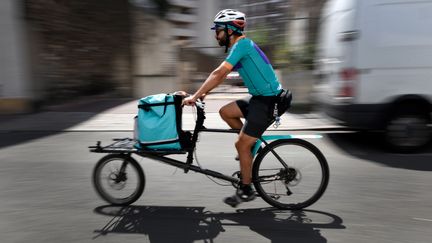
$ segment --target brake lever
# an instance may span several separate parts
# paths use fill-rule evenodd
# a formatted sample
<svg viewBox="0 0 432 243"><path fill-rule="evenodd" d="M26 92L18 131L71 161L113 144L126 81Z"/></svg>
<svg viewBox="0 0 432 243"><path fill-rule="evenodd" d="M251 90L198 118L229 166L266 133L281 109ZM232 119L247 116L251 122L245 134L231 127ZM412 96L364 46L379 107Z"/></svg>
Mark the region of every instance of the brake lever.
<svg viewBox="0 0 432 243"><path fill-rule="evenodd" d="M196 106L203 110L205 109L205 102L200 99L196 101L195 104Z"/></svg>

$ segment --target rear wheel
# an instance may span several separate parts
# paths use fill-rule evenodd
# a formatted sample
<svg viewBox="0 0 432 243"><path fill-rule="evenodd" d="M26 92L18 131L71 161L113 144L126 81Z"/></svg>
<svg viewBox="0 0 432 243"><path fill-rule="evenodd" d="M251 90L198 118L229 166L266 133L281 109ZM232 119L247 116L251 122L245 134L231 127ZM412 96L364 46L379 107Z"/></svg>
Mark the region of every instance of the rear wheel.
<svg viewBox="0 0 432 243"><path fill-rule="evenodd" d="M385 140L392 150L399 152L412 152L421 148L429 142L431 137L430 124L430 113L426 110L412 105L410 106L401 106L391 115L387 123L385 131Z"/></svg>
<svg viewBox="0 0 432 243"><path fill-rule="evenodd" d="M99 160L94 169L93 174L93 183L96 190L101 197L110 204L117 205L128 205L134 202L142 195L145 185L145 177L142 169L136 160L128 155L114 154L110 154Z"/></svg>
<svg viewBox="0 0 432 243"><path fill-rule="evenodd" d="M316 202L323 194L327 187L329 179L329 169L325 158L321 152L313 145L306 141L298 139L285 139L275 141L271 143L263 149L254 162L253 169L253 175L254 185L259 195L268 203L273 206L281 209L298 210L309 206ZM281 159L287 166L287 168L278 160Z"/></svg>

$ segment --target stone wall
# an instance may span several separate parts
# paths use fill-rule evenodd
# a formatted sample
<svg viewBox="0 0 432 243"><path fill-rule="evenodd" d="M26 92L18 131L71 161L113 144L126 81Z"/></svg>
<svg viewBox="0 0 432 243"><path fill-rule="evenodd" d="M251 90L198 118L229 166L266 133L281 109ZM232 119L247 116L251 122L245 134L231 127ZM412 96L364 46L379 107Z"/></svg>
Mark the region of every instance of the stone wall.
<svg viewBox="0 0 432 243"><path fill-rule="evenodd" d="M147 13L145 9L139 8L134 8L131 15L133 28L132 33L132 54L133 64L132 68L133 86L133 97L138 98L153 94L160 93L173 92L179 89L178 68L178 46L175 45L171 32L173 27L172 23L163 19L156 15Z"/></svg>
<svg viewBox="0 0 432 243"><path fill-rule="evenodd" d="M129 0L95 0L87 1L81 0L77 1L57 0L25 0L23 5L26 19L28 25L29 41L34 88L37 92L37 99L47 101L67 100L86 95L92 95L109 92L112 96L128 96L132 95L131 86L131 53L130 40L131 36L130 9Z"/></svg>

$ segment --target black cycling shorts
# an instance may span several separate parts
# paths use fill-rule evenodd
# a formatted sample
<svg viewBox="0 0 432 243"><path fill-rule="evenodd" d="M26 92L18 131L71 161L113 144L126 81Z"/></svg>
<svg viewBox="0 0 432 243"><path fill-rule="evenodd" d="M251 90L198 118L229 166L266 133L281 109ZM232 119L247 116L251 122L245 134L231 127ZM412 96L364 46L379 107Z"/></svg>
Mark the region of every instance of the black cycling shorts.
<svg viewBox="0 0 432 243"><path fill-rule="evenodd" d="M239 107L245 119L245 123L242 129L243 132L248 135L257 138L261 137L265 130L270 126L274 119L273 114L276 98L275 96L250 96L243 99L237 100L236 103Z"/></svg>

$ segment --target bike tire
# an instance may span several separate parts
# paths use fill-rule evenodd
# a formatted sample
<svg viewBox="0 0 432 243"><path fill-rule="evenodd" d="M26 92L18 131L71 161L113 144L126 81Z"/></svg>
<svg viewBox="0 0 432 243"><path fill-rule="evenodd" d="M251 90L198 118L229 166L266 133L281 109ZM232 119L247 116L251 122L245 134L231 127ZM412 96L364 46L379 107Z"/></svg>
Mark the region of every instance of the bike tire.
<svg viewBox="0 0 432 243"><path fill-rule="evenodd" d="M300 139L280 139L271 143L260 152L254 161L252 175L255 188L262 199L271 205L279 209L290 210L299 210L308 207L317 201L324 193L327 187L329 180L329 170L327 162L324 156L317 147L307 141ZM299 159L315 160L318 162L310 172L308 170L300 172L300 168L290 167L296 157ZM304 182L304 189L316 187L316 189L312 189L313 193L307 194L298 187L304 178L302 175L303 172L307 173L307 179L311 179L312 183ZM281 157L292 171L290 175L273 154L272 150ZM294 175L291 181L282 181ZM286 202L280 200L283 195ZM275 189L283 188L278 193ZM310 152L305 155L304 150ZM299 199L297 202L297 195L299 195ZM277 173L275 175L267 173ZM274 175L274 180L270 179ZM313 177L322 177L316 179ZM278 174L281 178L276 177ZM281 193L285 190L285 194ZM290 191L292 194L288 195Z"/></svg>
<svg viewBox="0 0 432 243"><path fill-rule="evenodd" d="M141 167L136 160L129 155L117 154L109 154L100 159L97 163L93 171L93 184L99 196L107 202L113 205L118 205L125 206L134 203L142 194L144 190L145 184L145 176L143 171ZM111 170L111 172L107 178L104 178L103 170L113 161L117 161L122 163L127 161L126 169L126 173L124 180L116 183L116 179L112 178L113 176L117 176L114 171ZM126 193L126 196L114 195L114 193L108 192L104 185L104 179L106 179L109 186L110 187L118 192L119 192L125 188L119 188L127 185L127 181L131 179L129 176L131 171L134 171L136 175L136 182L131 191L131 193ZM115 186L119 187L116 189L113 187Z"/></svg>

